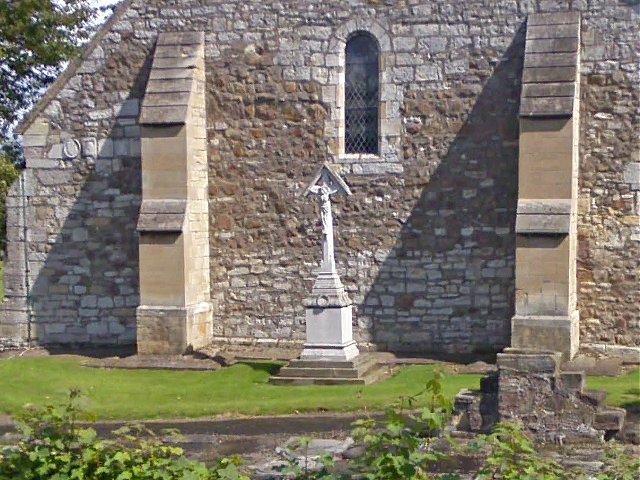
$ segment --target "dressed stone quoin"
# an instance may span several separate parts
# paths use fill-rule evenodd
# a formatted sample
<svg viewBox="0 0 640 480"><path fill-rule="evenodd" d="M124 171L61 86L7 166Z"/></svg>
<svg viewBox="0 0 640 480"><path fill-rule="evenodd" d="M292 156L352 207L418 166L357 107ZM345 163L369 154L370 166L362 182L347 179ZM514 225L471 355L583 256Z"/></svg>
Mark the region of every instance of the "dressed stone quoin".
<svg viewBox="0 0 640 480"><path fill-rule="evenodd" d="M345 291L336 269L335 263L331 196L336 194L351 195L349 187L329 165L325 164L318 172L305 192L305 196L313 195L319 199L322 225L322 262L310 296L305 300L306 314L306 340L301 359L335 360L340 361L350 360L358 356L359 352L352 334L352 303Z"/></svg>

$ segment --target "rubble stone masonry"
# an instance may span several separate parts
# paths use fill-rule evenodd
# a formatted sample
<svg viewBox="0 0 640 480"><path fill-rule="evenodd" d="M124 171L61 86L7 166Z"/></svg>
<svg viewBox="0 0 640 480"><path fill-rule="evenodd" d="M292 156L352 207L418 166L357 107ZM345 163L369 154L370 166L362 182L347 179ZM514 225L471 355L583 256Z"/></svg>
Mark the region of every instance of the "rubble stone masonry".
<svg viewBox="0 0 640 480"><path fill-rule="evenodd" d="M32 114L24 132L27 168L10 193L7 296L0 319L0 337L31 338L43 343L136 343L136 309L139 305L137 223L141 200L140 108L159 31L205 31L211 301L214 338L303 342L304 306L321 254L317 205L301 196L310 177L326 160L337 165L354 194L335 203L337 269L354 304L355 339L393 350L451 353L495 352L509 345L515 293L515 226L518 192L519 107L527 14L572 9L582 12L581 92L577 296L582 342L640 346L640 142L638 132L640 110L639 5L632 0L406 0L300 1L126 0L79 60L56 84ZM341 151L342 79L345 41L352 32L368 30L378 39L381 57L381 155L343 155Z"/></svg>

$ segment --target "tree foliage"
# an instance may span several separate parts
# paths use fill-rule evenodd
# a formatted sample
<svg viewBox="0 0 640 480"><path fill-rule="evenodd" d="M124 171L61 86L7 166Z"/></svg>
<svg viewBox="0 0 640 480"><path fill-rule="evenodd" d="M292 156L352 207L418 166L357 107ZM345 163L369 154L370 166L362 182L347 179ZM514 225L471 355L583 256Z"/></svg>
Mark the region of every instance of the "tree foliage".
<svg viewBox="0 0 640 480"><path fill-rule="evenodd" d="M78 50L78 46L89 36L94 11L88 0L5 0L0 2L0 139L5 140L11 126L18 118L20 114L32 104L44 87L53 82L60 72L64 61L70 59Z"/></svg>
<svg viewBox="0 0 640 480"><path fill-rule="evenodd" d="M0 250L4 250L6 239L6 204L5 202L8 191L12 183L16 180L19 175L19 171L13 162L0 151Z"/></svg>

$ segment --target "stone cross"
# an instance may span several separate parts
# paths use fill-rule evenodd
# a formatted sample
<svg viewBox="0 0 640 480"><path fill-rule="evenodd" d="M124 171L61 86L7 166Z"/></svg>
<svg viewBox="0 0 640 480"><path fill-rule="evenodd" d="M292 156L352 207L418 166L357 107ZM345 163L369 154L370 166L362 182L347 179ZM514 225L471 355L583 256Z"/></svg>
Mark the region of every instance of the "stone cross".
<svg viewBox="0 0 640 480"><path fill-rule="evenodd" d="M333 223L331 203L331 196L337 194L351 195L350 189L330 165L326 163L317 173L305 192L305 196L313 195L319 198L321 211L323 252L322 263L310 295L305 301L306 313L306 339L305 346L300 358L304 360L321 361L351 361L360 354L352 334L352 303L345 291L336 269L334 253Z"/></svg>
<svg viewBox="0 0 640 480"><path fill-rule="evenodd" d="M340 194L351 195L350 189L340 177L327 163L321 168L305 191L305 196L312 195L319 196L320 204L323 238L322 236L323 253L320 273L336 273L334 249L333 219L332 214L331 195Z"/></svg>

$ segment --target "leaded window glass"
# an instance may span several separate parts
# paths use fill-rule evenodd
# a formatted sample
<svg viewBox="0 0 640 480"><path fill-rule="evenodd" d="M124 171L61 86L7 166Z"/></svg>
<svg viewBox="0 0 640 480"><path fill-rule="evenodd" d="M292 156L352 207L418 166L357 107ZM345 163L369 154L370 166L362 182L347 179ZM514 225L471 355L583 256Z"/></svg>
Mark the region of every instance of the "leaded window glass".
<svg viewBox="0 0 640 480"><path fill-rule="evenodd" d="M378 141L379 67L379 55L376 40L366 33L359 33L350 38L346 46L345 91L345 154L378 154Z"/></svg>

